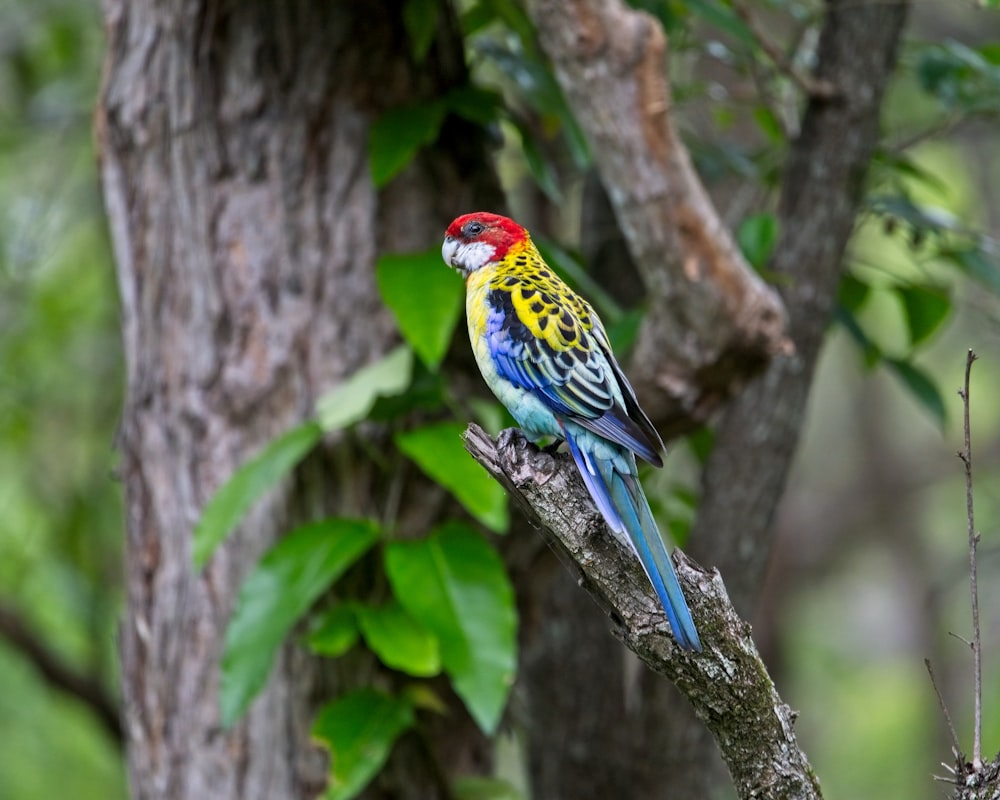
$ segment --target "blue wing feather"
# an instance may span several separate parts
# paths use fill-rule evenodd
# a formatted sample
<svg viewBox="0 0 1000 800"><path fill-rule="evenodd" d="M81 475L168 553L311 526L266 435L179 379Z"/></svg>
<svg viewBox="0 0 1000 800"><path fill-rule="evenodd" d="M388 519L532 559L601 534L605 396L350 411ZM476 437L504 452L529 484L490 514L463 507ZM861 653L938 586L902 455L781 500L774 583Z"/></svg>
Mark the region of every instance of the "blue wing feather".
<svg viewBox="0 0 1000 800"><path fill-rule="evenodd" d="M582 426L627 448L643 459L657 466L662 466L662 441L636 401L634 391L615 361L599 319L594 315L594 333L578 347L558 352L544 339L536 337L517 313L508 291L497 289L489 294L490 311L487 318L486 333L494 363L500 376L535 395L556 415L572 419Z"/></svg>

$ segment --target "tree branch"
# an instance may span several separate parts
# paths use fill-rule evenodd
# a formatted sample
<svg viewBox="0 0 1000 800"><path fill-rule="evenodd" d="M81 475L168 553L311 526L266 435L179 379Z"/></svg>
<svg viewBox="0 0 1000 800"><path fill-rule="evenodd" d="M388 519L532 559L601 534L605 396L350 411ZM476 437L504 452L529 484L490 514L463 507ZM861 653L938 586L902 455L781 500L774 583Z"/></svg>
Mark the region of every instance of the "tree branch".
<svg viewBox="0 0 1000 800"><path fill-rule="evenodd" d="M770 549L773 517L797 446L812 378L841 280L843 259L863 193L865 175L880 134L878 126L883 93L894 65L898 41L909 8L905 1L842 2L829 0L819 43L816 79L838 86L839 94L833 103L813 97L804 112L800 135L792 145L784 175L778 219L780 235L769 269L784 278L781 292L789 314L788 332L795 344L795 355L774 359L763 377L742 392L725 412L718 427L715 446L703 474L703 496L692 537L694 553L712 558L725 577L735 605L748 614L761 584Z"/></svg>
<svg viewBox="0 0 1000 800"><path fill-rule="evenodd" d="M582 585L612 617L615 634L651 669L668 678L681 690L715 738L741 798L821 798L820 788L808 762L797 743L793 731L794 712L780 699L750 636L750 628L734 611L718 572L707 572L678 552L674 562L706 650L698 655L680 650L669 635L669 626L636 560L619 545L603 523L569 457L551 455L530 444L518 430L505 430L495 441L476 425L470 425L465 435L466 448L506 489L564 560L579 574Z"/></svg>
<svg viewBox="0 0 1000 800"><path fill-rule="evenodd" d="M757 44L778 71L789 79L807 96L828 101L837 97L837 88L831 83L814 77L797 69L788 57L773 41L754 16L749 7L741 0L733 0L732 5L733 10L744 23Z"/></svg>
<svg viewBox="0 0 1000 800"><path fill-rule="evenodd" d="M114 741L120 745L124 742L118 705L95 677L80 672L68 665L43 641L32 631L17 612L8 607L0 606L0 637L29 661L52 687L80 701L92 711Z"/></svg>
<svg viewBox="0 0 1000 800"><path fill-rule="evenodd" d="M631 375L646 410L668 437L703 421L778 352L787 352L790 346L784 335L784 312L778 296L749 268L714 208L672 123L670 89L665 72L667 40L656 19L617 0L533 0L528 5L541 42L577 119L588 138L598 170L652 302L652 310L639 341Z"/></svg>

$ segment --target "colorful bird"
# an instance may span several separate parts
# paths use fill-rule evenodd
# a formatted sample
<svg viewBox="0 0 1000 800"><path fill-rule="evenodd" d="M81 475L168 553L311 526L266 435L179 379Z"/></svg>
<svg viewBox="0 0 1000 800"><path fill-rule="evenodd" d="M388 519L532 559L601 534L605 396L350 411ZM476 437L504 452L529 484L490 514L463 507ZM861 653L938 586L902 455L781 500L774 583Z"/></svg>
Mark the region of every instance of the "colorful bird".
<svg viewBox="0 0 1000 800"><path fill-rule="evenodd" d="M638 479L635 455L660 468L663 442L638 403L634 391L614 357L604 328L596 312L548 267L523 227L503 216L480 212L457 217L448 228L441 252L445 262L465 276L468 327L475 358L488 385L531 440L552 436L565 441L589 492L611 530L630 545L642 565L665 610L676 641L686 649L701 650L700 640L671 562Z"/></svg>

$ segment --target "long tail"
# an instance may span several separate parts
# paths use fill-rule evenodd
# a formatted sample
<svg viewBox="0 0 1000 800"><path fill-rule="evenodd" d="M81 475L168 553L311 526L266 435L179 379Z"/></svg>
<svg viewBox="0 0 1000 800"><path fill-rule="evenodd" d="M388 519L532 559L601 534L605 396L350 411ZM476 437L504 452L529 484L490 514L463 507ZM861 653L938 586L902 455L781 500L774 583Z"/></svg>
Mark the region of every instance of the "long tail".
<svg viewBox="0 0 1000 800"><path fill-rule="evenodd" d="M580 447L571 434L564 429L565 437L576 464L592 497L605 520L615 533L625 533L664 608L676 641L685 649L701 651L702 647L689 609L645 495L635 473L623 473L609 460L596 458Z"/></svg>

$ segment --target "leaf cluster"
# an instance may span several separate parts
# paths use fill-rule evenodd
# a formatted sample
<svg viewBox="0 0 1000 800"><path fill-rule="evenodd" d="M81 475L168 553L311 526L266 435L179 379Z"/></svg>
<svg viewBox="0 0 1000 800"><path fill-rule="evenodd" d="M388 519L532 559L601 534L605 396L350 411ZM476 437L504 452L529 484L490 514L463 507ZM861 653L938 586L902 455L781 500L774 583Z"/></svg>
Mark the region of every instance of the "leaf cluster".
<svg viewBox="0 0 1000 800"><path fill-rule="evenodd" d="M386 762L395 739L418 725L418 709L437 714L446 707L429 680L444 674L481 729L491 735L497 728L515 675L517 619L513 589L498 552L470 519L498 534L507 531L508 515L504 491L467 454L460 439L464 424L435 419L457 403L438 372L460 314L462 285L434 252L382 256L377 265L377 281L383 300L395 315L404 343L359 371L317 401L315 416L270 442L231 476L206 506L194 532L193 560L201 568L261 496L285 477L331 432L350 433L359 423L377 421L395 431L392 439L399 453L451 493L469 517L448 520L427 531L397 530L391 522L337 517L317 520L288 531L266 552L242 584L226 636L221 668L220 712L224 726L234 725L265 686L278 651L293 632L302 629L301 643L319 657L340 658L356 647L366 647L387 670L406 676L402 691L390 688L400 682L374 682L335 698L319 710L313 733L332 750L333 764L327 798L353 798ZM343 578L364 561L382 574L385 592L360 594Z"/></svg>

